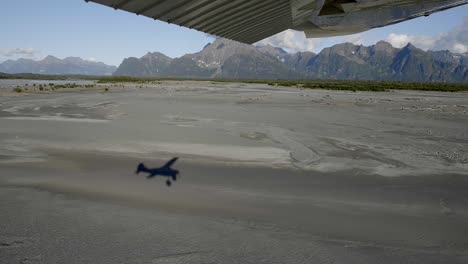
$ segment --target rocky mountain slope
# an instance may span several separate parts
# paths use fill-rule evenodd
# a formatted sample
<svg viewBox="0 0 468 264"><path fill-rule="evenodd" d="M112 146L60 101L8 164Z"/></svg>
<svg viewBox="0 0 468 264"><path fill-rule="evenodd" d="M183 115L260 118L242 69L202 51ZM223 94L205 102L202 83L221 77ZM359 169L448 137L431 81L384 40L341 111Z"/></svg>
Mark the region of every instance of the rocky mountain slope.
<svg viewBox="0 0 468 264"><path fill-rule="evenodd" d="M185 55L179 58L172 59L160 53L149 53L141 58L126 58L113 75L118 75L142 77L179 77L202 78L231 78L254 79L331 79L366 80L423 81L468 82L468 55L451 53L447 51L424 51L409 44L401 49L392 47L389 43L381 41L371 46L356 45L349 43L339 44L323 50L318 54L310 52L302 52L291 54L281 49L270 46L255 47L224 39L218 39L197 53Z"/></svg>

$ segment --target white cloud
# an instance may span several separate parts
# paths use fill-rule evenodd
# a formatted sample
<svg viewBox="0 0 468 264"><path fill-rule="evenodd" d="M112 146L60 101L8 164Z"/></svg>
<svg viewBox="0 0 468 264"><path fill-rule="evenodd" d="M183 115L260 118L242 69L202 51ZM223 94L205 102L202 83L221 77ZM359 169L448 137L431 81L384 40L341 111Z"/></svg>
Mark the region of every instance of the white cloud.
<svg viewBox="0 0 468 264"><path fill-rule="evenodd" d="M367 35L364 31L364 33L359 33L342 37L337 37L340 38L342 42L347 42L352 43L356 45L368 45L370 44L368 38L367 40Z"/></svg>
<svg viewBox="0 0 468 264"><path fill-rule="evenodd" d="M453 46L453 50L456 52L460 53L464 53L468 52L468 46L467 44L455 43Z"/></svg>
<svg viewBox="0 0 468 264"><path fill-rule="evenodd" d="M24 57L33 58L40 52L32 48L14 48L16 49L12 49L0 50L0 55L6 57L17 57L15 56Z"/></svg>
<svg viewBox="0 0 468 264"><path fill-rule="evenodd" d="M7 60L15 60L21 58L25 58L30 59L37 60L41 59L41 51L31 48L16 48L12 49L0 49L0 63Z"/></svg>
<svg viewBox="0 0 468 264"><path fill-rule="evenodd" d="M97 62L97 59L93 57L90 57L85 60L92 62Z"/></svg>
<svg viewBox="0 0 468 264"><path fill-rule="evenodd" d="M290 52L309 51L318 52L325 46L346 42L352 43L356 45L374 45L379 39L373 38L371 33L367 32L359 33L352 35L318 39L307 39L302 31L287 30L256 43L255 45L263 46L268 44L273 46L282 48ZM468 52L468 16L465 16L462 23L448 32L433 36L420 35L400 34L392 33L383 39L393 45L394 47L401 48L410 43L424 50L448 50L452 52L463 53Z"/></svg>
<svg viewBox="0 0 468 264"><path fill-rule="evenodd" d="M320 45L321 41L320 39L307 39L304 33L299 31L287 30L268 38L258 42L255 45L263 46L268 44L273 46L282 48L287 50L290 52L309 51L313 51Z"/></svg>
<svg viewBox="0 0 468 264"><path fill-rule="evenodd" d="M443 34L436 40L435 47L437 49L447 49L456 52L462 52L460 53L468 52L468 16L465 16L461 25L458 26L451 31L447 33Z"/></svg>
<svg viewBox="0 0 468 264"><path fill-rule="evenodd" d="M452 52L463 53L468 52L468 16L466 16L463 21L462 24L456 27L452 30L446 33L443 33L436 36L424 36L416 35L398 34L392 33L387 36L385 40L392 44L394 46L400 48L410 43L422 49L427 50L448 50Z"/></svg>
<svg viewBox="0 0 468 264"><path fill-rule="evenodd" d="M437 40L433 37L423 36L413 36L405 34L399 34L391 33L386 37L385 41L386 41L393 45L394 47L401 48L405 46L409 43L410 43L420 48L425 50L433 48L436 41Z"/></svg>

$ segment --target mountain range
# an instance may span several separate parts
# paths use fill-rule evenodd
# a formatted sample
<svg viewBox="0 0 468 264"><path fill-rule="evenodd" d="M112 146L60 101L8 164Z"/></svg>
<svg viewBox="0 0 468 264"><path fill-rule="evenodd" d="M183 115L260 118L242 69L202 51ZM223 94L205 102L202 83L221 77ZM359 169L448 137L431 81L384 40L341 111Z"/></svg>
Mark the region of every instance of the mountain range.
<svg viewBox="0 0 468 264"><path fill-rule="evenodd" d="M124 59L118 68L99 62L88 61L75 57L59 59L50 55L39 61L28 59L8 60L0 64L0 72L9 73L30 73L54 75L68 75L72 74L89 75L106 75L144 77L222 78L235 79L321 79L344 80L371 80L441 82L468 82L468 53L462 54L452 53L448 51L424 51L410 44L402 48L396 48L386 42L382 41L370 46L356 45L349 43L340 44L324 49L318 54L307 52L289 53L282 49L268 45L264 46L258 46L248 45L225 39L219 38L212 43L208 44L199 52L192 54L187 54L178 58L171 58L159 52L149 53L140 58L131 57Z"/></svg>
<svg viewBox="0 0 468 264"><path fill-rule="evenodd" d="M381 41L371 46L356 45L349 43L339 44L332 47L323 49L320 53L302 52L291 54L282 49L270 46L252 46L225 39L218 39L212 43L207 45L199 52L173 59L159 52L149 53L140 58L125 58L113 75L121 76L148 77L224 78L241 79L327 79L350 80L372 80L450 82L468 82L468 53L458 54L447 51L425 51L417 48L411 44L399 49L386 42Z"/></svg>
<svg viewBox="0 0 468 264"><path fill-rule="evenodd" d="M53 56L48 56L43 59L38 61L29 59L8 60L0 64L0 72L13 74L20 73L27 73L51 75L111 75L116 69L116 67L107 65L101 62L97 62L85 60L78 57L69 57L64 59L60 59Z"/></svg>

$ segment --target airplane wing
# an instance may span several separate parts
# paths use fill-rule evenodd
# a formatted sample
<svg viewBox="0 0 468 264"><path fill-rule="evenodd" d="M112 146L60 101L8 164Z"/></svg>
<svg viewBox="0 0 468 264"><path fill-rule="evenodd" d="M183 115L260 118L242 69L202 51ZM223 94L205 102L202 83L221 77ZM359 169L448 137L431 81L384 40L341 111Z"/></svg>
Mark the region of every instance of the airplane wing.
<svg viewBox="0 0 468 264"><path fill-rule="evenodd" d="M171 167L178 159L178 157L176 157L172 159L166 163L163 167Z"/></svg>
<svg viewBox="0 0 468 264"><path fill-rule="evenodd" d="M322 37L352 34L370 29L400 22L420 16L426 16L433 13L468 3L468 0L311 0L84 0L87 2L91 1L96 3L148 17L155 20L159 20L198 30L207 33L245 43L251 44L288 29L304 31L307 37Z"/></svg>

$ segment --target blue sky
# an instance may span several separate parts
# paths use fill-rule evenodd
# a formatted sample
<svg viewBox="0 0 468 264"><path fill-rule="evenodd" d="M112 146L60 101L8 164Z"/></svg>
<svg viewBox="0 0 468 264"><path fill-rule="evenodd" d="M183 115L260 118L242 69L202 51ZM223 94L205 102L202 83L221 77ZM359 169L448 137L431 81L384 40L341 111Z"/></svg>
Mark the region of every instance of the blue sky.
<svg viewBox="0 0 468 264"><path fill-rule="evenodd" d="M22 57L39 59L47 55L53 55L60 58L75 56L104 62L113 65L118 65L126 57L139 57L150 51L159 51L172 57L176 57L201 50L212 38L203 33L168 24L143 17L80 0L15 0L13 1L3 1L0 11L0 61ZM346 41L367 45L372 44L379 40L387 40L396 46L400 46L410 41L423 48L444 48L443 44L436 44L446 42L446 35L457 38L468 26L468 6L463 6L454 9L395 25L369 31L365 33L346 37L306 40L300 35L294 35L298 43L293 47L284 46L291 51L302 50L309 50L317 52L323 48L338 43ZM460 45L451 44L447 47L463 51L468 45L464 39L458 41ZM281 46L283 42L277 41L284 35L261 42Z"/></svg>

